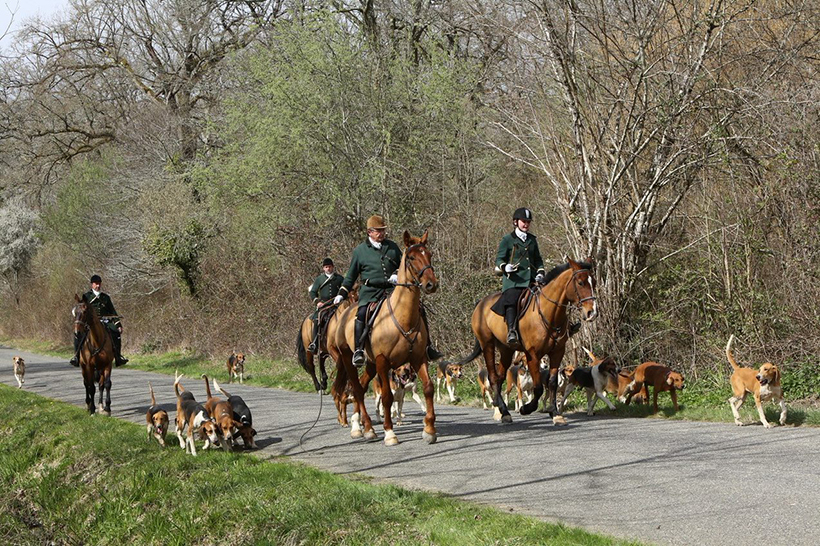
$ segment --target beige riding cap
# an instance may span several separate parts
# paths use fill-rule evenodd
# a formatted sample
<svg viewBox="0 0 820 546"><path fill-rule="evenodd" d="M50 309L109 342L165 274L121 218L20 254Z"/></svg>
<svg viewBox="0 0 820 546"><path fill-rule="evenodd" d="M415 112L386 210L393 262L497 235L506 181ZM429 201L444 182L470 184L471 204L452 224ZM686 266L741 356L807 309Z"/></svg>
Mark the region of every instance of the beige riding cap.
<svg viewBox="0 0 820 546"><path fill-rule="evenodd" d="M387 229L387 225L385 224L384 219L381 215L374 215L369 217L367 221L367 229Z"/></svg>

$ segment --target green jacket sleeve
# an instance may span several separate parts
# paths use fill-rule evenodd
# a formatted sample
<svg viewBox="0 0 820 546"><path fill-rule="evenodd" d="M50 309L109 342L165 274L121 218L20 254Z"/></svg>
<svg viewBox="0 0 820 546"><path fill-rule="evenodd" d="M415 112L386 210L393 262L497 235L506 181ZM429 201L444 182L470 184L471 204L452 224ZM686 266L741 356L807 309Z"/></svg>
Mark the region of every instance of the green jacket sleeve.
<svg viewBox="0 0 820 546"><path fill-rule="evenodd" d="M354 250L349 268L339 291L339 294L346 298L351 290L361 271L358 252Z"/></svg>
<svg viewBox="0 0 820 546"><path fill-rule="evenodd" d="M509 237L505 236L501 241L497 253L495 265L499 268L503 270L503 266L509 263L510 253L512 246L510 243Z"/></svg>
<svg viewBox="0 0 820 546"><path fill-rule="evenodd" d="M322 276L318 276L315 280L309 291L309 295L314 304L318 303L319 298L318 293L320 282Z"/></svg>

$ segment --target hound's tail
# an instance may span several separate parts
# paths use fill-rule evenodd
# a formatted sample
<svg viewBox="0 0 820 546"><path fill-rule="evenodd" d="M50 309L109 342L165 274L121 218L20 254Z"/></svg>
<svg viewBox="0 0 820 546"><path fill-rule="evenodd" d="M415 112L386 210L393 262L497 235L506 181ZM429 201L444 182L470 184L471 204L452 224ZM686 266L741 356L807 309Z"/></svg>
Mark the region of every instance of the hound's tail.
<svg viewBox="0 0 820 546"><path fill-rule="evenodd" d="M208 399L212 398L212 395L209 382L207 375L203 373L201 376L202 379L204 379L206 392L206 398Z"/></svg>
<svg viewBox="0 0 820 546"><path fill-rule="evenodd" d="M734 358L732 353L731 346L735 338L734 333L730 337L726 347L726 355L729 362L734 370L739 370L740 366L736 362Z"/></svg>
<svg viewBox="0 0 820 546"><path fill-rule="evenodd" d="M581 347L584 351L593 362L597 360L597 358L590 350L585 347Z"/></svg>
<svg viewBox="0 0 820 546"><path fill-rule="evenodd" d="M149 390L151 398L151 405L154 406L156 405L155 397L153 388L151 382L149 382Z"/></svg>
<svg viewBox="0 0 820 546"><path fill-rule="evenodd" d="M183 393L185 389L179 383L180 379L185 375L183 374L177 374L177 370L175 370L175 378L174 385L176 396L179 398L181 390Z"/></svg>
<svg viewBox="0 0 820 546"><path fill-rule="evenodd" d="M459 365L463 366L470 362L476 358L482 353L482 349L479 342L476 337L473 350L470 354L454 363L453 364Z"/></svg>
<svg viewBox="0 0 820 546"><path fill-rule="evenodd" d="M213 379L213 385L215 389L219 391L225 396L229 399L231 395L226 391L218 384L216 379Z"/></svg>

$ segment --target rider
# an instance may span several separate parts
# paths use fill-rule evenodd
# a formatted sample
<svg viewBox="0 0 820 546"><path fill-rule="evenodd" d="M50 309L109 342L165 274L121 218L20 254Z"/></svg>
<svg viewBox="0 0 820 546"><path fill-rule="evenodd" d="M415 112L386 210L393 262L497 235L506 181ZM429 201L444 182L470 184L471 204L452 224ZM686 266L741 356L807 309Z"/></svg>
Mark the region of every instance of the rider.
<svg viewBox="0 0 820 546"><path fill-rule="evenodd" d="M503 237L497 251L495 274L503 276L502 294L497 303L493 305L492 310L505 318L508 327L507 344L514 349L521 350L522 348L517 329L517 304L521 294L533 281L540 284L545 280L544 265L535 236L529 232L533 214L526 208L517 208L513 216L514 230Z"/></svg>
<svg viewBox="0 0 820 546"><path fill-rule="evenodd" d="M123 328L119 317L108 294L101 292L101 277L95 273L90 279L90 290L84 294L86 301L94 307L101 321L111 334L116 366L123 366L129 361L121 355L121 335ZM73 366L79 366L79 359L80 345L82 338L80 335L75 334L74 343L74 355L70 362Z"/></svg>
<svg viewBox="0 0 820 546"><path fill-rule="evenodd" d="M337 304L347 297L355 282L361 275L362 283L359 293L358 309L355 322L355 350L353 356L353 363L357 368L365 365L364 344L365 323L368 304L378 301L398 282L398 270L402 257L402 252L396 243L386 238L387 227L382 216L373 214L367 221L367 231L368 239L354 249L347 274L337 296L332 303ZM431 361L443 357L434 347L430 339L428 327L427 357ZM421 315L426 327L428 326L424 306L421 306Z"/></svg>
<svg viewBox="0 0 820 546"><path fill-rule="evenodd" d="M331 258L327 257L322 262L323 273L318 276L309 290L309 294L316 308L312 316L313 323L312 340L307 349L313 353L316 353L319 345L318 339L319 329L319 311L333 299L338 293L344 279L343 276L335 272L334 264Z"/></svg>

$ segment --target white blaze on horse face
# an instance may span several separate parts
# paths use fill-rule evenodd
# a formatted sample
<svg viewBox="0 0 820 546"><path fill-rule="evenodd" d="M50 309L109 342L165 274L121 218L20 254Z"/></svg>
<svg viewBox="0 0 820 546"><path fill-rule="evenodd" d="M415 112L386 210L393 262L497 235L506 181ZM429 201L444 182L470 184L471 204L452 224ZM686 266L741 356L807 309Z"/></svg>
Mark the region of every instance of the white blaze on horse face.
<svg viewBox="0 0 820 546"><path fill-rule="evenodd" d="M587 316L585 320L590 321L597 317L597 300L595 297L594 287L592 282L588 279L588 283L590 287L590 296L593 305L592 310Z"/></svg>

